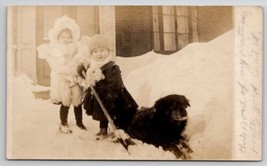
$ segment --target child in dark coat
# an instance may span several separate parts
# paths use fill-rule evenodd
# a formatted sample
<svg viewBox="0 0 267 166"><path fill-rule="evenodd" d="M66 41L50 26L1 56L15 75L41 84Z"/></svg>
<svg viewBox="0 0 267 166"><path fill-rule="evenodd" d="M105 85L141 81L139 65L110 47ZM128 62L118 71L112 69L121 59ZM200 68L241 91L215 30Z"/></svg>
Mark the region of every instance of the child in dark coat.
<svg viewBox="0 0 267 166"><path fill-rule="evenodd" d="M92 92L89 86L93 86L112 119L116 121L116 115L118 118L123 111L134 111L138 106L131 96L125 97L131 100L123 101L122 95L130 95L128 92L123 94L126 90L123 84L121 76L121 72L119 66L115 64L113 55L109 44L108 39L100 35L96 35L91 38L89 46L90 54L90 61L89 66L80 65L77 70L80 76L84 78L84 82L82 84L83 87L85 87L87 92L83 102L85 110L88 115L92 115L94 120L100 121L99 127L100 131L96 135L100 137L107 135L108 121L103 112L98 102ZM127 104L127 107L122 106ZM121 110L125 108L128 110Z"/></svg>

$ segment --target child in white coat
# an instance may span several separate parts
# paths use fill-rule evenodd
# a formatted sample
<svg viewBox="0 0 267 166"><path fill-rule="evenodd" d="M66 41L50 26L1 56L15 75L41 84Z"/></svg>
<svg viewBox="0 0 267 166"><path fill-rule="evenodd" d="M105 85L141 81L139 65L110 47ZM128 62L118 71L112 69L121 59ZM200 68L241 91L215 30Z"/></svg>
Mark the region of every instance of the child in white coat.
<svg viewBox="0 0 267 166"><path fill-rule="evenodd" d="M66 16L58 18L55 22L54 27L49 31L49 35L50 43L42 45L37 48L40 58L47 60L50 66L51 70L51 83L50 96L51 102L57 104L61 104L60 109L60 131L64 133L71 133L72 131L68 125L68 114L70 105L74 105L74 109L76 124L81 130L87 130L82 121L82 109L81 105L82 99L82 88L78 85L76 69L75 64L80 63L76 60L81 59L76 57L78 46L77 44L80 37L80 31L78 26L75 21L70 18Z"/></svg>

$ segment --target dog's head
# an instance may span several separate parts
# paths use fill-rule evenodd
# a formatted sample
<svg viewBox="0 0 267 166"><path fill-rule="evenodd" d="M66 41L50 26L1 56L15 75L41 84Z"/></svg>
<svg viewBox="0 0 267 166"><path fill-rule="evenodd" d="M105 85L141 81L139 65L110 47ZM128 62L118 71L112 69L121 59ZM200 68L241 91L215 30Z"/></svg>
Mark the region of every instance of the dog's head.
<svg viewBox="0 0 267 166"><path fill-rule="evenodd" d="M190 107L189 100L185 97L186 96L173 94L174 95L169 95L160 99L156 101L154 106L156 110L155 114L160 117L164 119L168 119L170 123L177 123L186 122L187 120L187 111L186 109L189 105Z"/></svg>

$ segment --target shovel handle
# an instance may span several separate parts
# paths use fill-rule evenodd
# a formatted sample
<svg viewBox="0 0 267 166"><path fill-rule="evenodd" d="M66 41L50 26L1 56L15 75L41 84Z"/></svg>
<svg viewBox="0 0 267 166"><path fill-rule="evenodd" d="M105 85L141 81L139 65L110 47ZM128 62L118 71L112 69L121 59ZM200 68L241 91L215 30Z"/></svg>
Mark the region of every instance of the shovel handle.
<svg viewBox="0 0 267 166"><path fill-rule="evenodd" d="M110 124L113 130L117 130L117 128L114 123L107 110L103 104L98 94L94 88L95 87L90 86L91 89L99 104L102 110Z"/></svg>

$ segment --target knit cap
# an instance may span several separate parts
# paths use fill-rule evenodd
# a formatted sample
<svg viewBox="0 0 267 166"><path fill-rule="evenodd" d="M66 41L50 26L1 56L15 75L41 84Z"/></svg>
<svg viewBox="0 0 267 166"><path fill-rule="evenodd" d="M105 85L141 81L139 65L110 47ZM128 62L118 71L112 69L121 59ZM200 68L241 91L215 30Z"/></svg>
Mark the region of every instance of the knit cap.
<svg viewBox="0 0 267 166"><path fill-rule="evenodd" d="M109 39L104 36L99 34L97 34L93 36L90 40L89 46L90 52L91 54L91 51L97 48L105 48L109 50L111 50L111 48L110 44L108 40Z"/></svg>

